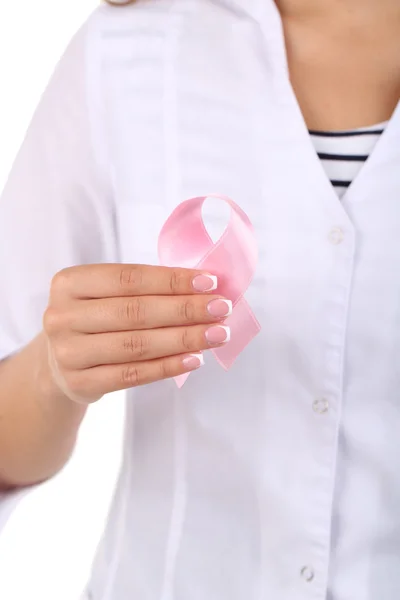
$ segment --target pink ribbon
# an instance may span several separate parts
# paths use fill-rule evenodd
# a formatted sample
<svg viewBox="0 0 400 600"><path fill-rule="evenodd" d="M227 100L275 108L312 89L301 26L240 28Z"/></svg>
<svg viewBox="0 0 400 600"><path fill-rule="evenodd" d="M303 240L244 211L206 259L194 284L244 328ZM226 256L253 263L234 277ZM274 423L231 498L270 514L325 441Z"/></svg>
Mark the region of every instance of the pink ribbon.
<svg viewBox="0 0 400 600"><path fill-rule="evenodd" d="M231 300L233 304L232 314L225 322L231 329L231 339L225 346L212 350L215 357L226 371L230 368L239 354L259 332L261 328L254 314L243 296L253 277L257 261L257 247L253 227L248 217L240 207L227 197L213 194L205 197L194 198L183 202L177 206L165 223L160 233L158 243L158 251L161 264L165 266L175 266L202 270L218 277L218 293ZM214 198L219 201L223 201L230 206L230 217L226 229L215 244L207 232L202 216L202 206L207 198ZM183 385L189 374L185 374L175 378L178 388Z"/></svg>

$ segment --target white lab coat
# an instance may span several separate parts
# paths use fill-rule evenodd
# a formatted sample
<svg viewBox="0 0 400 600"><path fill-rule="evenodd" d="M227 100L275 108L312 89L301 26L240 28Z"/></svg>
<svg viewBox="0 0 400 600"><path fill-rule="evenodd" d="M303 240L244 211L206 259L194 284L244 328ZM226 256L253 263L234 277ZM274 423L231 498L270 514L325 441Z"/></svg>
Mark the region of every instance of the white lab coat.
<svg viewBox="0 0 400 600"><path fill-rule="evenodd" d="M88 596L94 600L325 600L398 600L400 593L400 106L395 112L376 148L340 202L318 161L288 78L280 19L272 0L167 0L142 2L120 10L104 6L95 13L70 47L45 95L0 204L0 264L4 288L0 297L1 352L4 357L25 343L40 329L50 279L58 269L71 264L108 261L157 264L157 236L166 218L182 199L214 192L229 195L246 211L255 226L260 261L246 296L263 329L226 374L211 356L179 391L171 380L136 389L128 394L124 460L108 524L95 561ZM218 203L208 204L205 223L216 236L226 221Z"/></svg>

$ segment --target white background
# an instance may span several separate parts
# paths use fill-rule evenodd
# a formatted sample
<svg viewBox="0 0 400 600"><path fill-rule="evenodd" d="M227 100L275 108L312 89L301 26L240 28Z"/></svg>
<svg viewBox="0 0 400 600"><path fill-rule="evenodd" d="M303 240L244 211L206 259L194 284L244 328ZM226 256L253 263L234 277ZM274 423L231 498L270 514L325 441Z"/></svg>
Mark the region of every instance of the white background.
<svg viewBox="0 0 400 600"><path fill-rule="evenodd" d="M59 477L34 492L18 507L0 538L0 600L77 600L88 575L97 542L103 527L119 464L123 407L123 398L119 394L109 396L90 410L82 428L78 447L72 461ZM0 189L2 189L35 107L55 65L75 31L97 5L97 0L0 0Z"/></svg>

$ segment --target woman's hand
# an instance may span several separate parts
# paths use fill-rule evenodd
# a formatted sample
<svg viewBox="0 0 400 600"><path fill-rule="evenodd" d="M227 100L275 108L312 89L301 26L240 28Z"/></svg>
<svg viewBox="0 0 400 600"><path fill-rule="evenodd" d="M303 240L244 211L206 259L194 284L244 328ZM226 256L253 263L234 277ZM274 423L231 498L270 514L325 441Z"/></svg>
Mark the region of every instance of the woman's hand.
<svg viewBox="0 0 400 600"><path fill-rule="evenodd" d="M61 271L52 280L49 304L44 316L44 330L48 340L49 362L52 378L63 393L76 402L89 403L96 401L106 393L177 376L200 367L203 363L202 351L229 342L229 329L223 325L224 318L232 312L231 301L209 294L216 289L216 278L195 270L139 265L101 264L72 267Z"/></svg>

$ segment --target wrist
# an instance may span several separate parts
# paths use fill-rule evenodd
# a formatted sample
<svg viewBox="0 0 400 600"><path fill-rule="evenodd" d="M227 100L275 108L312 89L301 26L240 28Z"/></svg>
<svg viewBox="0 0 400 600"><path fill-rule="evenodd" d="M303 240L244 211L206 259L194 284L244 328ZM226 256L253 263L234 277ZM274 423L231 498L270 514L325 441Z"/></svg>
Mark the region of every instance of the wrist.
<svg viewBox="0 0 400 600"><path fill-rule="evenodd" d="M66 417L72 419L79 426L86 413L88 406L74 401L65 393L55 379L49 358L49 346L47 337L43 331L37 339L38 348L37 363L38 367L36 377L38 393L38 397L42 410L46 412L53 411L56 405L58 411L62 411Z"/></svg>

